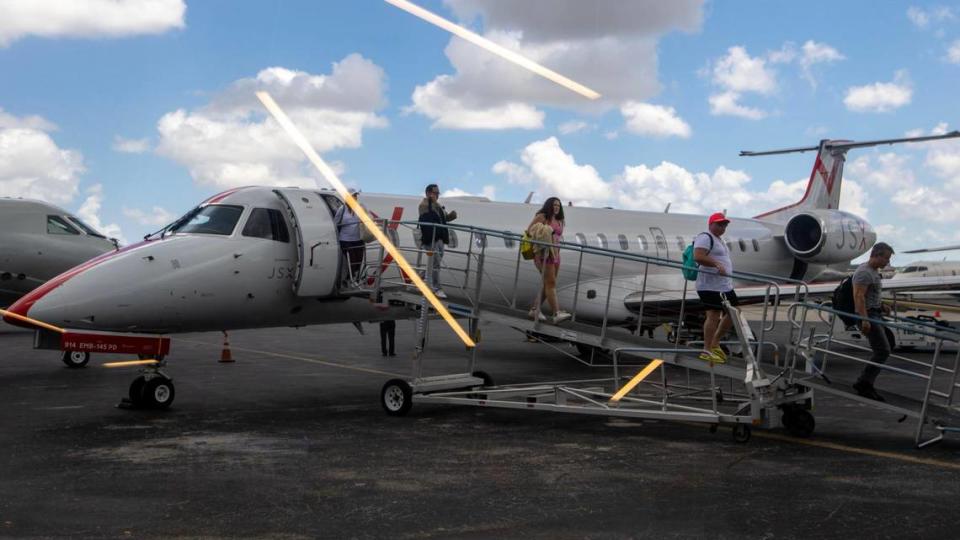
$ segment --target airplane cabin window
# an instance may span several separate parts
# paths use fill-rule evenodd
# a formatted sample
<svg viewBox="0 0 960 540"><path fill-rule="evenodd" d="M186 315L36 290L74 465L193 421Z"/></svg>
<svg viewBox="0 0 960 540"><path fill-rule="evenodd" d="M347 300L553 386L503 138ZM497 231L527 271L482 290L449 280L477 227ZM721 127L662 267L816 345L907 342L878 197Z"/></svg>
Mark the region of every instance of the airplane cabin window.
<svg viewBox="0 0 960 540"><path fill-rule="evenodd" d="M741 252L746 252L747 248L746 247L746 242L742 239L738 239L738 242Z"/></svg>
<svg viewBox="0 0 960 540"><path fill-rule="evenodd" d="M243 207L230 205L209 205L197 209L171 229L171 233L191 233L202 234L231 235L243 211Z"/></svg>
<svg viewBox="0 0 960 540"><path fill-rule="evenodd" d="M513 238L509 235L511 234L510 231L503 231L503 232L505 236L502 238L504 243L505 247L509 248L513 248L515 246L515 242Z"/></svg>
<svg viewBox="0 0 960 540"><path fill-rule="evenodd" d="M80 231L75 227L59 216L53 215L47 215L47 232L50 234L61 234L80 235Z"/></svg>
<svg viewBox="0 0 960 540"><path fill-rule="evenodd" d="M677 236L677 242L678 247L681 251L685 249L685 242L682 236Z"/></svg>
<svg viewBox="0 0 960 540"><path fill-rule="evenodd" d="M618 238L620 245L621 249L625 251L629 250L629 243L627 237L623 234L618 234Z"/></svg>
<svg viewBox="0 0 960 540"><path fill-rule="evenodd" d="M396 229L392 228L387 228L387 235L389 236L390 240L396 247L400 247L400 241L399 234ZM415 230L416 232L415 239L418 241L415 245L419 246L419 230Z"/></svg>
<svg viewBox="0 0 960 540"><path fill-rule="evenodd" d="M646 251L648 248L647 240L644 235L638 235L638 239L639 245L641 251Z"/></svg>
<svg viewBox="0 0 960 540"><path fill-rule="evenodd" d="M66 216L68 220L89 235L101 238L106 238L106 237L87 225L78 218L71 216Z"/></svg>
<svg viewBox="0 0 960 540"><path fill-rule="evenodd" d="M579 245L583 246L587 245L586 236L582 233L576 233L575 236L575 240Z"/></svg>
<svg viewBox="0 0 960 540"><path fill-rule="evenodd" d="M458 239L456 231L453 229L448 229L450 242L448 247L455 250L458 246Z"/></svg>
<svg viewBox="0 0 960 540"><path fill-rule="evenodd" d="M411 231L414 241L414 246L421 247L422 231L418 228L412 228Z"/></svg>
<svg viewBox="0 0 960 540"><path fill-rule="evenodd" d="M597 234L598 245L599 247L604 249L608 248L608 242L605 234L601 233Z"/></svg>
<svg viewBox="0 0 960 540"><path fill-rule="evenodd" d="M262 208L254 208L251 212L242 231L242 235L248 237L262 238L280 242L289 243L289 233L286 224L282 215L278 210Z"/></svg>
<svg viewBox="0 0 960 540"><path fill-rule="evenodd" d="M759 242L755 239L753 239L752 242L753 248L755 252L758 252L759 250Z"/></svg>

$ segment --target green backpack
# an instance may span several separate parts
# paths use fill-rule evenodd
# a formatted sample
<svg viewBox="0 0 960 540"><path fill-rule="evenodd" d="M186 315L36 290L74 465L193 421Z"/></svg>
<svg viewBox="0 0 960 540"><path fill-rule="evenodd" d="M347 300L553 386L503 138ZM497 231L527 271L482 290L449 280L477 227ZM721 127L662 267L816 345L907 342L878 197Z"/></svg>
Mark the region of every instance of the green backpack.
<svg viewBox="0 0 960 540"><path fill-rule="evenodd" d="M694 258L694 242L696 238L695 236L693 241L684 249L682 256L682 273L685 279L689 281L696 281L699 273L698 271L699 265ZM714 243L713 236L705 232L699 234L707 234L710 240L710 246L708 253L713 249Z"/></svg>

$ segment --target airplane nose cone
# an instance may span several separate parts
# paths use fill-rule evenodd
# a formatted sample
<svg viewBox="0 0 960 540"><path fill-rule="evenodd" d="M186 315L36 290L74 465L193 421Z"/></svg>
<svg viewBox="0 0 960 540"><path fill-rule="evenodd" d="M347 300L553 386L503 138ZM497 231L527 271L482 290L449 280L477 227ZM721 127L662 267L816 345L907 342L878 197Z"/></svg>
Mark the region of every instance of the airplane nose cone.
<svg viewBox="0 0 960 540"><path fill-rule="evenodd" d="M122 257L123 253L138 246L131 246L118 251L114 250L103 254L65 272L51 279L18 300L9 308L3 318L6 323L24 327L33 328L37 326L25 318L60 327L64 326L83 327L83 314L89 310L89 303L96 298L96 291L89 289L89 279L96 268L113 259Z"/></svg>

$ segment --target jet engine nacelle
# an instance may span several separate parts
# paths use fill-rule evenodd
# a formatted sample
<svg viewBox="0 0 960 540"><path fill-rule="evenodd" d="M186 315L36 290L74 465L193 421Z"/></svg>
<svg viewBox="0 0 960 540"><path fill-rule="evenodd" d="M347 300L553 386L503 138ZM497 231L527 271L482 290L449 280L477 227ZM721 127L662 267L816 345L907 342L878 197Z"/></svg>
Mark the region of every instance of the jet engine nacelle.
<svg viewBox="0 0 960 540"><path fill-rule="evenodd" d="M787 246L797 259L808 263L821 264L831 264L850 261L869 250L876 241L876 234L869 223L855 215L837 210L810 210L795 215L789 219L785 228L785 241Z"/></svg>

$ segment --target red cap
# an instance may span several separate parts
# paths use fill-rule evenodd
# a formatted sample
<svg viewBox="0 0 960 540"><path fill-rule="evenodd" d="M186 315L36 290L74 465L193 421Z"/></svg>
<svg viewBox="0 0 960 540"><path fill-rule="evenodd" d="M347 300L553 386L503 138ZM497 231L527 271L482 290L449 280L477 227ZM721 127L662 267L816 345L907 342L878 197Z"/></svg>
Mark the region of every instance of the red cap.
<svg viewBox="0 0 960 540"><path fill-rule="evenodd" d="M716 212L711 215L708 220L708 225L718 222L725 222L729 223L730 221L724 214L720 212Z"/></svg>

